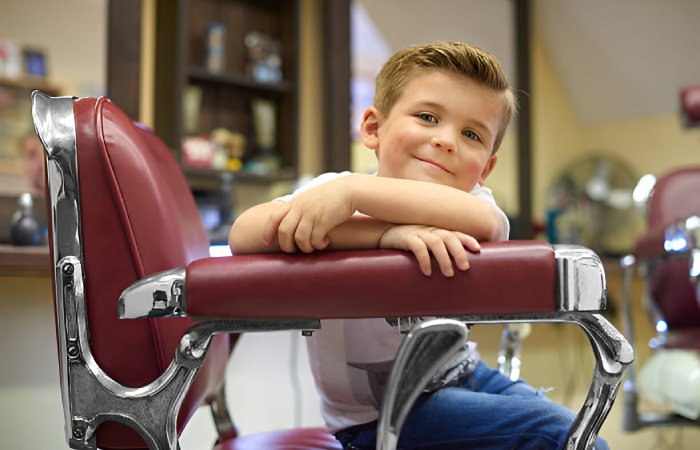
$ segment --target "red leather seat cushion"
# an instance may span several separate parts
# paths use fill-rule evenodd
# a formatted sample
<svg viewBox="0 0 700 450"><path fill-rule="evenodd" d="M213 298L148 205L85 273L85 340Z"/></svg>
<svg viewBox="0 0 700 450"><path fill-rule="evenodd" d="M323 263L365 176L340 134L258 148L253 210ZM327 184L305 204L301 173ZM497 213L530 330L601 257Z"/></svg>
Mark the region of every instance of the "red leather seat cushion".
<svg viewBox="0 0 700 450"><path fill-rule="evenodd" d="M216 446L213 450L342 450L342 447L338 441L324 429L320 428L308 428L304 429L285 430L269 432L263 432L245 436L241 436Z"/></svg>

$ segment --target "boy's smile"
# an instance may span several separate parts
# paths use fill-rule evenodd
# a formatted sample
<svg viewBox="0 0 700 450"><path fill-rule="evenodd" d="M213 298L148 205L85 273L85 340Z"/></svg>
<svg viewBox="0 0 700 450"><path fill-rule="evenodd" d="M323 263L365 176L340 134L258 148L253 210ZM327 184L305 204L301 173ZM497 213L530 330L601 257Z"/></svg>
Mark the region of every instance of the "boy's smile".
<svg viewBox="0 0 700 450"><path fill-rule="evenodd" d="M497 158L491 154L503 111L503 94L485 87L467 77L440 70L431 70L420 73L407 83L402 93L387 116L373 108L368 109L363 118L362 132L364 145L377 151L380 176L435 182L469 192L478 183L482 183L495 164Z"/></svg>
<svg viewBox="0 0 700 450"><path fill-rule="evenodd" d="M453 173L451 171L442 165L435 161L429 159L425 159L418 157L415 158L429 165L430 166L435 167L446 172L451 173Z"/></svg>

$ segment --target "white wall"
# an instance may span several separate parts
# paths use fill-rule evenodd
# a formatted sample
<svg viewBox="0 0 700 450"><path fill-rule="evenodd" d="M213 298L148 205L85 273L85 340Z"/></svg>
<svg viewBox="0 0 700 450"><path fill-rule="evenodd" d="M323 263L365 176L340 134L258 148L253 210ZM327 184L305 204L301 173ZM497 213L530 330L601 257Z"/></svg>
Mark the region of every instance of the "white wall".
<svg viewBox="0 0 700 450"><path fill-rule="evenodd" d="M106 18L107 0L3 0L0 4L0 41L10 40L21 46L29 46L44 50L47 65L49 80L60 88L63 95L90 96L105 94L106 78Z"/></svg>

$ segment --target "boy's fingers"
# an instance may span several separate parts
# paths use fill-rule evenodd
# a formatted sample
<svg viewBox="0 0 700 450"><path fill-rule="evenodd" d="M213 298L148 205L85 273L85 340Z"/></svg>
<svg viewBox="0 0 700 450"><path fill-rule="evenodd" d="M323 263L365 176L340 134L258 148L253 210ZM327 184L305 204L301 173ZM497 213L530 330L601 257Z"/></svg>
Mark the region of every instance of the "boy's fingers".
<svg viewBox="0 0 700 450"><path fill-rule="evenodd" d="M469 269L470 265L468 257L467 250L465 250L465 244L456 236L452 234L444 240L447 250L454 260L458 268L463 271Z"/></svg>
<svg viewBox="0 0 700 450"><path fill-rule="evenodd" d="M268 218L265 224L263 234L263 240L266 244L270 244L273 240L278 231L280 224L290 209L290 205L287 203L282 203Z"/></svg>
<svg viewBox="0 0 700 450"><path fill-rule="evenodd" d="M297 249L294 237L301 218L296 212L292 211L283 218L283 219L279 225L277 231L279 245L281 250L287 253L294 253Z"/></svg>
<svg viewBox="0 0 700 450"><path fill-rule="evenodd" d="M312 247L316 250L322 250L324 249L330 245L330 238L327 236L323 236L320 240L315 242L312 240Z"/></svg>
<svg viewBox="0 0 700 450"><path fill-rule="evenodd" d="M325 249L329 245L330 241L327 236L327 232L317 225L313 230L310 237L311 245L313 249L320 250Z"/></svg>
<svg viewBox="0 0 700 450"><path fill-rule="evenodd" d="M467 249L474 253L479 253L481 249L480 243L473 237L469 235L459 232L455 232L454 234Z"/></svg>
<svg viewBox="0 0 700 450"><path fill-rule="evenodd" d="M439 233L434 232L425 232L420 235L421 239L423 239L433 255L443 275L447 277L452 277L454 274L454 269L452 265L452 262L445 243Z"/></svg>
<svg viewBox="0 0 700 450"><path fill-rule="evenodd" d="M415 236L407 242L408 248L414 255L419 265L419 267L422 273L427 276L431 276L432 271L432 267L429 253L427 248L425 244L421 239Z"/></svg>
<svg viewBox="0 0 700 450"><path fill-rule="evenodd" d="M309 253L314 250L311 244L310 239L310 235L312 231L312 226L309 221L302 218L299 222L294 233L294 242L299 249L305 253Z"/></svg>

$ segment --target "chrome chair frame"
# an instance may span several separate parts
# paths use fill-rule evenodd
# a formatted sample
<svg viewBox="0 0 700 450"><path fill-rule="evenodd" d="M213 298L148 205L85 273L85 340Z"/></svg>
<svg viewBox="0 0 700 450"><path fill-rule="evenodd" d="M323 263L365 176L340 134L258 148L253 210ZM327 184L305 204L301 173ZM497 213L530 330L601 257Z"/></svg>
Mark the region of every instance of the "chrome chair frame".
<svg viewBox="0 0 700 450"><path fill-rule="evenodd" d="M646 275L652 272L655 265L664 260L674 258L689 259L689 271L688 276L696 291L696 298L700 305L700 216L692 216L667 226L664 231L663 248L657 256L641 259L632 254L624 256L620 262L623 269L623 300L622 319L624 333L629 342L635 342L635 336L632 315L632 301L631 294L633 278L637 274L643 276L643 302L645 307L651 311L655 321L664 320L654 306L651 296L651 287L649 279ZM626 379L623 386L624 398L624 418L623 427L624 431L635 431L647 427L668 426L699 425L696 421L671 412L642 412L639 408L639 394L636 382L637 369L635 361L629 365ZM651 342L654 347L663 346L667 339L667 330L657 328L658 334Z"/></svg>
<svg viewBox="0 0 700 450"><path fill-rule="evenodd" d="M184 397L202 363L212 336L217 333L280 330L315 330L321 326L318 319L301 320L208 318L188 330L184 335L169 367L157 380L143 387L131 388L119 384L102 371L91 354L84 285L84 274L75 124L73 116L73 97L50 98L36 91L33 95L33 117L37 133L46 149L49 202L51 211L61 385L68 445L77 449L96 449L95 431L102 422L110 420L130 426L140 434L151 449L178 449L175 418ZM560 246L555 248L558 286L557 295L558 312L549 314L473 316L442 318L414 323L408 318L399 319L401 326L408 331L398 354L386 388L380 415L377 449L395 450L405 417L432 374L467 337L468 324L517 322L567 322L579 325L589 338L596 360L593 378L587 398L569 434L567 449L592 448L596 436L615 399L625 367L633 361L633 350L624 337L603 317L595 312L606 308L606 286L602 263L592 251L581 247ZM186 273L183 267L147 277L135 283L124 291L118 302L118 313L121 318L180 317L187 315L187 300L185 294ZM230 425L223 401L216 407L224 432Z"/></svg>

